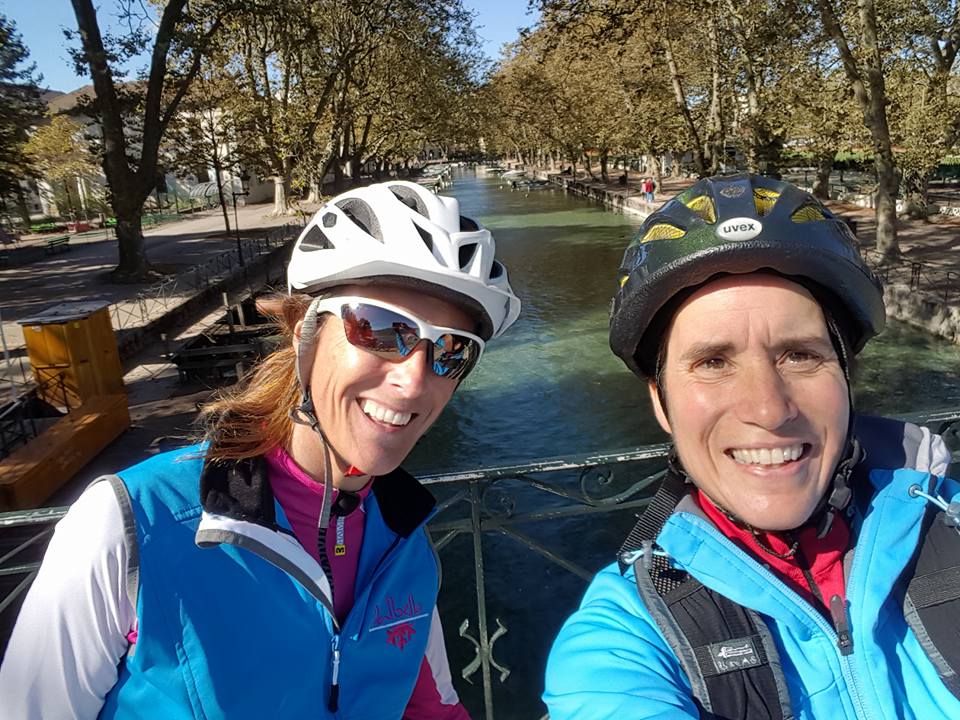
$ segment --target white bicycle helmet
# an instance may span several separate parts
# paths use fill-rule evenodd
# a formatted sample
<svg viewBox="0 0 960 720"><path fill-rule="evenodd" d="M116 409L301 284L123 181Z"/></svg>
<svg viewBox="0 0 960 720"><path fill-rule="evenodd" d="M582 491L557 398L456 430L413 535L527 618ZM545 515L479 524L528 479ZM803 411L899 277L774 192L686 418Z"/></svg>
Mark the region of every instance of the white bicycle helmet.
<svg viewBox="0 0 960 720"><path fill-rule="evenodd" d="M489 231L473 220L460 216L458 199L436 195L422 186L406 181L395 180L349 191L333 198L319 210L298 238L288 268L289 291L314 295L323 289L339 285L373 282L417 287L466 307L480 322L480 335L486 339L499 336L517 319L522 304L510 287L506 268L495 259L495 242Z"/></svg>

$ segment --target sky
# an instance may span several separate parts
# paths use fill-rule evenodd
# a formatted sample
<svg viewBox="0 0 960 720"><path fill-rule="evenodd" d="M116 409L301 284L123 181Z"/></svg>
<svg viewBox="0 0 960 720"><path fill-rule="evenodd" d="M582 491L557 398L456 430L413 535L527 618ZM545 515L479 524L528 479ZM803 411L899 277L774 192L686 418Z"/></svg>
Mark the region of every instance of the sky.
<svg viewBox="0 0 960 720"><path fill-rule="evenodd" d="M43 85L53 89L68 92L90 83L88 77L78 77L74 72L61 27L75 28L75 19L70 0L0 0L0 12L15 22L24 42L30 51L30 57L43 77ZM476 13L476 25L486 55L495 61L499 56L502 45L515 39L518 28L533 25L536 16L527 12L527 0L464 0L464 5ZM115 13L112 0L102 0L98 3L102 30L104 25L104 15L109 20Z"/></svg>

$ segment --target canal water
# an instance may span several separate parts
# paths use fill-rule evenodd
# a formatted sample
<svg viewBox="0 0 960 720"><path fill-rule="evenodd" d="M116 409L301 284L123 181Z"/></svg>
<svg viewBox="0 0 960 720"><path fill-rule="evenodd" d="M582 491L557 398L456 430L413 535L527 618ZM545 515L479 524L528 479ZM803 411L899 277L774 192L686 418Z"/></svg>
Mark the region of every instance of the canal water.
<svg viewBox="0 0 960 720"><path fill-rule="evenodd" d="M498 255L509 268L511 284L524 303L520 318L504 337L491 343L477 369L464 383L440 419L404 464L412 472L444 472L527 462L541 458L612 451L665 440L650 411L645 386L608 350L607 317L619 260L641 218L612 211L558 189L532 192L512 191L500 178L464 171L445 192L460 199L462 213L481 220L496 236ZM493 680L497 718L540 718L546 710L538 703L546 654L562 620L575 608L586 586L582 580L547 561L516 540L489 533L484 536L488 613L493 634L498 617L509 630L494 646L494 658L512 671L504 683ZM864 351L855 390L859 410L891 415L960 406L960 352L957 347L898 322L890 322L886 331ZM445 576L441 605L453 673L462 697L475 718L484 717L481 672L472 676L473 685L460 681L460 670L474 658L473 644L457 635L459 623L469 618L468 634L477 637L473 551L469 536L462 535L441 552ZM592 572L608 564L635 519L629 510L611 514L528 524L522 532ZM510 497L518 512L564 504L554 496L511 481L499 483L497 502ZM619 480L624 486L657 468L653 464ZM576 475L566 480L568 489L577 491ZM464 503L459 516L469 512Z"/></svg>

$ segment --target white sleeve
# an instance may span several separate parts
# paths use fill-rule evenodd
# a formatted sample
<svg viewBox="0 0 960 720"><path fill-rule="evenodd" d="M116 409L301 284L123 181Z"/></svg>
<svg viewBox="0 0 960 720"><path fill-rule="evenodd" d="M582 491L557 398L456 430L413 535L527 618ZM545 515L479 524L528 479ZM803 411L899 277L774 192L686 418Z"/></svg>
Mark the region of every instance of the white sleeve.
<svg viewBox="0 0 960 720"><path fill-rule="evenodd" d="M126 588L128 554L124 544L123 520L116 496L109 482L99 482L86 490L57 525L37 575L25 599L0 668L0 703L4 716L21 720L96 719L107 693L117 681L119 663L129 647L127 637L137 622Z"/></svg>
<svg viewBox="0 0 960 720"><path fill-rule="evenodd" d="M444 705L455 705L459 703L459 698L453 686L449 664L446 652L442 626L438 610L435 605L433 611L427 646L425 653L425 658L430 668L436 690L440 697L440 702Z"/></svg>

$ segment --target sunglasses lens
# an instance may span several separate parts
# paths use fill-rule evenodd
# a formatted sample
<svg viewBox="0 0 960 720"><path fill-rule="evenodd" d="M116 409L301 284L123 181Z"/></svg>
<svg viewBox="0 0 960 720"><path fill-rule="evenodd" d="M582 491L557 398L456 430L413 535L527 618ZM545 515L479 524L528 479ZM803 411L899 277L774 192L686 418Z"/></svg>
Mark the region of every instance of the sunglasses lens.
<svg viewBox="0 0 960 720"><path fill-rule="evenodd" d="M341 308L341 315L347 340L356 347L389 359L397 359L408 356L421 340L418 322L395 311L369 304L344 304ZM452 333L445 333L433 343L433 370L438 376L456 379L464 377L476 363L480 356L481 346L474 339Z"/></svg>
<svg viewBox="0 0 960 720"><path fill-rule="evenodd" d="M414 349L419 339L416 322L390 310L371 305L361 304L345 305L341 309L341 315L347 340L355 346L382 356L405 356Z"/></svg>
<svg viewBox="0 0 960 720"><path fill-rule="evenodd" d="M435 341L433 351L433 369L437 375L454 379L459 379L463 377L473 368L480 356L480 345L471 338L450 333L446 333Z"/></svg>

